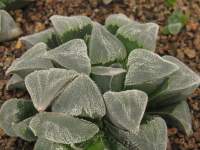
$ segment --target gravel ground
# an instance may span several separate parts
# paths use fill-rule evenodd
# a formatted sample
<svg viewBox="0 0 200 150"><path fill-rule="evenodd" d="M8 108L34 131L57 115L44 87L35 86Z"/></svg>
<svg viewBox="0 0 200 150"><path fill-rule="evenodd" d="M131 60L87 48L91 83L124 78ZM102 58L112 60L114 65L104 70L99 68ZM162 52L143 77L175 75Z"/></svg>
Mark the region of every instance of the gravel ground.
<svg viewBox="0 0 200 150"><path fill-rule="evenodd" d="M177 5L173 7L168 7L164 4L164 0L126 0L108 5L104 5L100 3L97 3L97 0L41 0L29 5L27 8L13 11L10 12L23 31L24 36L25 35L41 31L51 26L50 21L47 19L54 14L67 15L85 15L90 17L94 20L96 20L102 23L109 14L116 13L123 13L135 20L142 22L148 22L150 21L158 23L162 29L166 22L168 17L174 9L180 9L190 16L189 20L185 28L178 35L172 36L173 35L165 36L160 33L156 52L162 55L167 54L175 56L185 63L196 72L200 74L200 0L178 0ZM200 150L200 87L187 99L190 106L193 117L193 125L194 133L192 136L188 137L181 133L176 128L170 127L168 131L170 141L168 145L168 150ZM17 91L9 92L5 90L5 86L9 77L5 76L5 72L15 58L19 58L25 50L22 44L17 39L9 42L0 43L0 99L4 100L4 101L12 97L22 97L26 95L26 92ZM0 129L0 150L31 150L33 143L28 143L18 139L19 138L13 138L7 137Z"/></svg>

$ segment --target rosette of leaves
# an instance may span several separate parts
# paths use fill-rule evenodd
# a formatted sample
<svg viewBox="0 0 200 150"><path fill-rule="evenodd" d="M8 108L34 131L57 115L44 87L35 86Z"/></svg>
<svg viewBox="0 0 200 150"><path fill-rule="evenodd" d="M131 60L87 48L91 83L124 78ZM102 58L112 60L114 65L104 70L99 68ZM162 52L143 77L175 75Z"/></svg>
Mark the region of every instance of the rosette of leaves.
<svg viewBox="0 0 200 150"><path fill-rule="evenodd" d="M25 6L31 2L35 1L33 0L0 0L0 9L17 9Z"/></svg>
<svg viewBox="0 0 200 150"><path fill-rule="evenodd" d="M12 99L5 102L2 106L0 112L0 126L9 136L16 136L28 141L36 141L34 150L53 150L57 149L68 150L146 150L166 150L168 138L167 137L167 125L176 127L182 132L188 135L192 134L191 119L189 108L186 99L200 84L200 77L179 60L171 56L167 56L161 57L153 52L154 43L157 35L157 25L152 23L142 24L129 20L125 15L111 15L104 26L96 22L90 21L84 17L80 20L76 20L81 16L65 17L54 16L53 36L61 42L53 48L48 45L48 41L52 40L51 32L45 35L40 33L23 37L23 42L34 45L23 55L14 62L6 72L13 75L7 87L11 89L22 87L27 90L30 96L30 100L18 99ZM130 32L132 30L133 34L124 34ZM90 33L86 28L90 27ZM148 50L146 47L152 48Z"/></svg>
<svg viewBox="0 0 200 150"><path fill-rule="evenodd" d="M22 33L21 29L18 27L14 20L10 15L9 13L4 10L0 10L0 42L2 42L6 41L11 40L21 35Z"/></svg>

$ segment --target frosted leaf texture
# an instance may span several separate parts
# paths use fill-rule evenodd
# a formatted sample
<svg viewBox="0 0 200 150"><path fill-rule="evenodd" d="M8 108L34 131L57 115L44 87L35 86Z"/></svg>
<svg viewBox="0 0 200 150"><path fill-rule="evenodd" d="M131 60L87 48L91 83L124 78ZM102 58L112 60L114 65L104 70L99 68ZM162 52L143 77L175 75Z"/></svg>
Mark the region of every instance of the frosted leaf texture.
<svg viewBox="0 0 200 150"><path fill-rule="evenodd" d="M99 131L98 127L94 124L90 122L81 119L75 118L69 115L61 113L43 112L37 115L32 119L30 123L30 127L36 136L50 141L62 144L70 144L83 142L93 137Z"/></svg>
<svg viewBox="0 0 200 150"><path fill-rule="evenodd" d="M26 48L30 48L36 44L42 42L46 43L47 45L49 42L53 42L55 41L51 41L55 33L54 29L53 28L49 28L49 29L36 33L26 36L20 38L20 41L26 45Z"/></svg>
<svg viewBox="0 0 200 150"><path fill-rule="evenodd" d="M22 33L21 29L19 28L13 19L10 15L9 13L8 13L4 10L0 10L0 42L2 42L13 39L21 35Z"/></svg>
<svg viewBox="0 0 200 150"><path fill-rule="evenodd" d="M85 16L71 16L71 17L55 15L50 18L50 19L53 25L55 30L57 33L61 38L62 42L64 42L77 38L85 38L83 37L87 34L90 34L92 29L92 23L91 19Z"/></svg>
<svg viewBox="0 0 200 150"><path fill-rule="evenodd" d="M76 70L76 71L81 73L90 74L91 70L91 67L90 60L87 54L87 47L84 41L80 39L74 39L54 49L49 51L44 54L44 58L47 58L53 60L54 62L67 69L71 69Z"/></svg>
<svg viewBox="0 0 200 150"><path fill-rule="evenodd" d="M104 27L98 23L94 22L93 24L93 28L89 45L89 55L92 64L104 64L115 61L121 61L125 59L126 55L126 50L122 43L113 35Z"/></svg>
<svg viewBox="0 0 200 150"><path fill-rule="evenodd" d="M144 91L149 94L153 92L158 88L160 88L160 86L165 80L170 75L177 71L179 68L178 66L164 59L158 55L150 51L143 49L135 49L135 50L131 52L128 58L128 62L127 64L128 68L128 72L126 76L125 84L126 88L135 88Z"/></svg>
<svg viewBox="0 0 200 150"><path fill-rule="evenodd" d="M13 129L17 137L19 137L23 139L24 140L29 141L31 142L36 140L37 139L34 135L30 128L29 129L29 124L32 118L31 116L30 118L28 118L18 123L13 125Z"/></svg>
<svg viewBox="0 0 200 150"><path fill-rule="evenodd" d="M6 85L6 89L9 90L19 89L23 90L27 89L25 88L24 79L23 78L16 74L13 74L13 75L10 79Z"/></svg>
<svg viewBox="0 0 200 150"><path fill-rule="evenodd" d="M100 66L95 66L97 67L92 67L91 78L93 79L100 89L102 93L109 91L109 90L114 91L119 91L123 89L124 82L126 74L126 70L125 70L121 68L116 68Z"/></svg>
<svg viewBox="0 0 200 150"><path fill-rule="evenodd" d="M43 43L38 43L30 49L25 52L20 58L16 59L8 69L6 73L9 74L17 74L21 76L23 78L28 74L34 71L35 70L39 70L44 69L53 68L53 66L50 60L48 60L40 58L47 50L47 45Z"/></svg>
<svg viewBox="0 0 200 150"><path fill-rule="evenodd" d="M118 28L124 25L126 25L132 22L134 22L125 15L123 14L113 14L111 15L110 15L106 18L105 25L108 30L112 33L115 34Z"/></svg>
<svg viewBox="0 0 200 150"><path fill-rule="evenodd" d="M65 145L64 144L60 144L49 141L45 139L39 138L35 144L34 146L34 150L71 150L71 148L69 148Z"/></svg>
<svg viewBox="0 0 200 150"><path fill-rule="evenodd" d="M140 125L140 130L138 134L133 134L119 129L115 127L110 124L107 124L107 125L112 136L113 136L117 139L123 143L125 143L125 146L129 149L149 150L166 150L167 148L168 137L167 134L167 127L165 122L162 118L158 117L154 117L153 119L149 120L145 123Z"/></svg>
<svg viewBox="0 0 200 150"><path fill-rule="evenodd" d="M145 111L147 105L148 97L144 92L136 90L127 90L129 91L117 92L110 92L112 91L106 92L103 96L105 101L107 113L106 115L109 120L116 126L121 129L128 131L132 133L136 133L139 131L139 127Z"/></svg>
<svg viewBox="0 0 200 150"><path fill-rule="evenodd" d="M156 46L156 42L158 33L159 27L157 24L153 23L147 23L143 24L136 22L134 22L127 25L120 27L117 31L117 36L122 42L124 44L128 51L129 52L137 48L143 48L147 49L151 51L155 51Z"/></svg>
<svg viewBox="0 0 200 150"><path fill-rule="evenodd" d="M25 79L25 84L28 91L30 95L32 100L35 107L38 111L44 111L55 99L59 94L63 91L64 87L76 78L78 74L75 71L62 69L61 69L52 68L48 70L44 70L36 71L28 75Z"/></svg>
<svg viewBox="0 0 200 150"><path fill-rule="evenodd" d="M172 103L182 100L184 100L188 97L187 96L191 95L194 90L200 85L200 76L198 75L194 72L187 66L176 58L171 56L165 56L162 58L173 63L179 66L179 70L170 76L169 78L163 86L164 86L163 90L162 90L158 93L155 94L152 99L152 103L156 104L159 103L165 104Z"/></svg>
<svg viewBox="0 0 200 150"><path fill-rule="evenodd" d="M14 124L18 123L23 120L35 114L36 112L31 101L22 99L12 99L7 101L1 106L0 113L0 126L3 130L4 128L5 133L10 136L16 136L14 131L12 127Z"/></svg>
<svg viewBox="0 0 200 150"><path fill-rule="evenodd" d="M103 98L97 86L96 85L88 76L84 75L79 75L74 81L69 84L68 85L60 96L56 100L52 106L52 111L57 112L61 112L69 114L73 116L77 116L93 118L102 118L105 114L106 112L104 103Z"/></svg>
<svg viewBox="0 0 200 150"><path fill-rule="evenodd" d="M160 109L156 109L156 112L152 112L155 114L162 116L166 121L169 125L177 127L180 130L185 133L189 136L193 133L192 128L192 118L191 116L189 107L186 101L183 101L177 104Z"/></svg>

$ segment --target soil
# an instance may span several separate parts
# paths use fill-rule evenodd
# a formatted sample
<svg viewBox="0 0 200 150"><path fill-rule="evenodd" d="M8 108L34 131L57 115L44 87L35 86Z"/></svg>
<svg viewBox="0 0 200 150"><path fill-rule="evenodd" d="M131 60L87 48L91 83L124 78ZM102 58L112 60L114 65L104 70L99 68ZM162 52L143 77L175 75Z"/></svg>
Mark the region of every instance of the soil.
<svg viewBox="0 0 200 150"><path fill-rule="evenodd" d="M41 31L47 28L51 25L48 18L54 14L65 15L69 16L72 15L86 15L97 21L104 23L105 18L110 14L115 13L123 13L135 20L142 22L156 22L161 26L161 30L166 23L169 15L176 9L180 9L190 16L189 20L185 28L177 35L163 35L160 31L156 52L161 55L165 55L166 54L175 56L188 65L192 69L200 75L200 0L177 0L177 4L173 7L167 7L164 2L164 0L141 0L136 2L136 0L124 0L120 2L117 2L106 5L96 2L99 0L39 0L23 9L19 9L14 11L9 11L23 31L23 35L25 35ZM173 127L168 129L169 139L168 150L200 150L200 87L187 99L189 104L193 118L193 124L194 134L189 137L186 136ZM12 97L23 97L26 93L19 91L8 92L4 89L9 77L5 76L5 72L15 58L17 58L21 56L25 50L24 46L17 39L9 42L0 43L0 99L4 101ZM0 132L0 150L31 150L34 143L28 143L16 138L11 138L5 135L1 129Z"/></svg>

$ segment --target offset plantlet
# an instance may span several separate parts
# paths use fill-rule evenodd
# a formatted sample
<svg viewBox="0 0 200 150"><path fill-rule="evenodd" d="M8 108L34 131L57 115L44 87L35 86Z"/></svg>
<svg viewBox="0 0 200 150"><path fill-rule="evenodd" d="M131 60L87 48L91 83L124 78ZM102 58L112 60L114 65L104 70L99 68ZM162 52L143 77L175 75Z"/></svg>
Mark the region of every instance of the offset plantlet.
<svg viewBox="0 0 200 150"><path fill-rule="evenodd" d="M92 21L86 17L75 16L71 17L54 16L50 19L53 21L53 27L49 30L54 30L54 35L62 42L58 43L52 39L51 32L46 34L46 31L23 38L23 42L27 42L35 46L30 49L20 58L15 61L7 71L8 74L14 74L7 87L11 89L18 88L23 82L32 100L8 100L2 106L0 112L0 125L8 135L20 137L25 140L30 141L37 141L33 150L53 150L57 149L66 150L149 150L166 150L167 142L167 125L176 127L182 132L188 135L192 134L191 119L189 108L185 98L192 93L200 84L200 77L185 65L174 57L170 56L161 57L153 52L155 48L158 25L150 23L144 24L137 23L120 14L111 15L107 20L106 27ZM137 34L123 34L129 31L133 31ZM52 45L62 44L52 48L49 44L50 40ZM150 49L142 49L139 47L145 47ZM127 41L126 35L130 36ZM132 22L129 24L124 22Z"/></svg>
<svg viewBox="0 0 200 150"><path fill-rule="evenodd" d="M17 9L25 6L31 2L35 1L33 0L0 0L0 9Z"/></svg>
<svg viewBox="0 0 200 150"><path fill-rule="evenodd" d="M14 20L10 15L9 13L4 10L0 10L0 42L2 42L14 39L15 38L16 38L22 34L22 31L21 30L17 25Z"/></svg>

